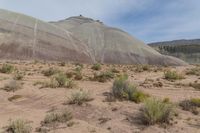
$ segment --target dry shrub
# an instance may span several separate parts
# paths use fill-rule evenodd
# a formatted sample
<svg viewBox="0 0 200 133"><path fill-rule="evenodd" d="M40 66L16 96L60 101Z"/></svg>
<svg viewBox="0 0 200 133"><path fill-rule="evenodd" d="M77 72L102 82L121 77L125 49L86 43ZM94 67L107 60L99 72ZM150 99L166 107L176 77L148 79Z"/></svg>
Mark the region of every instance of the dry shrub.
<svg viewBox="0 0 200 133"><path fill-rule="evenodd" d="M102 82L102 83L114 78L114 74L110 71L105 71L107 72L102 72L98 74L96 73L95 73L93 78L92 79L92 80L100 82Z"/></svg>
<svg viewBox="0 0 200 133"><path fill-rule="evenodd" d="M47 114L44 119L41 123L41 126L37 128L36 127L36 132L40 132L45 133L50 132L53 128L54 132L53 130L54 133L56 129L59 128L60 125L64 124L68 126L68 124L69 124L73 123L70 121L74 118L73 117L72 113L65 109L66 110L58 111L53 110L53 113L52 111Z"/></svg>
<svg viewBox="0 0 200 133"><path fill-rule="evenodd" d="M150 98L145 101L144 105L141 109L141 119L144 124L151 125L163 123L169 123L169 121L174 111L174 106L172 104L166 103L162 101L158 100L154 98Z"/></svg>
<svg viewBox="0 0 200 133"><path fill-rule="evenodd" d="M111 71L113 73L120 73L120 71L115 68L111 68L110 72Z"/></svg>
<svg viewBox="0 0 200 133"><path fill-rule="evenodd" d="M6 84L2 89L9 92L12 91L14 92L20 89L22 89L22 84L19 82L15 80L10 80L9 83Z"/></svg>
<svg viewBox="0 0 200 133"><path fill-rule="evenodd" d="M149 98L149 96L141 91L139 91L136 87L136 86L130 84L128 80L128 76L126 75L121 75L120 77L116 78L113 84L112 88L112 92L113 96L117 99L124 100L122 99L133 101L137 103L144 101L148 96Z"/></svg>
<svg viewBox="0 0 200 133"><path fill-rule="evenodd" d="M46 70L43 70L42 73L45 74L43 75L48 77L54 75L60 72L61 71L55 68L50 68Z"/></svg>
<svg viewBox="0 0 200 133"><path fill-rule="evenodd" d="M80 66L76 67L75 70L74 75L75 75L74 79L77 80L81 80L83 78L82 73L82 69L84 69Z"/></svg>
<svg viewBox="0 0 200 133"><path fill-rule="evenodd" d="M100 70L101 70L101 64L97 63L95 64L90 68L97 71Z"/></svg>
<svg viewBox="0 0 200 133"><path fill-rule="evenodd" d="M24 74L19 72L17 72L14 74L14 78L12 79L17 80L22 80L24 78Z"/></svg>
<svg viewBox="0 0 200 133"><path fill-rule="evenodd" d="M184 79L184 76L182 74L178 73L175 71L166 70L168 71L164 72L164 75L165 79L169 80L170 81L178 80L183 79Z"/></svg>
<svg viewBox="0 0 200 133"><path fill-rule="evenodd" d="M19 119L18 120L12 121L10 121L9 125L5 127L6 131L6 132L11 133L31 133L32 129L32 128L26 121Z"/></svg>
<svg viewBox="0 0 200 133"><path fill-rule="evenodd" d="M35 85L39 84L42 85L41 88L62 88L60 87L72 88L76 86L76 83L71 79L69 79L66 77L67 76L61 73L58 73L60 74L53 76L55 77L51 77L50 81L42 82L37 82L33 84Z"/></svg>
<svg viewBox="0 0 200 133"><path fill-rule="evenodd" d="M81 105L86 102L93 100L93 98L91 98L91 96L89 92L87 91L80 90L72 93L70 98L68 100L69 105L70 104L74 104Z"/></svg>
<svg viewBox="0 0 200 133"><path fill-rule="evenodd" d="M54 124L65 123L69 121L73 118L72 113L66 110L63 111L59 113L53 112L52 112L46 115L44 119L45 120L41 122L42 127L43 126L47 126L48 127L54 125Z"/></svg>
<svg viewBox="0 0 200 133"><path fill-rule="evenodd" d="M186 73L188 75L193 75L200 76L200 67L197 66L197 67L187 70Z"/></svg>
<svg viewBox="0 0 200 133"><path fill-rule="evenodd" d="M189 100L184 100L179 103L180 107L181 106L183 110L192 112L193 114L198 115L200 111L199 109L200 105L200 99L198 98L193 98Z"/></svg>
<svg viewBox="0 0 200 133"><path fill-rule="evenodd" d="M9 74L13 72L14 70L14 66L13 66L9 64L3 64L2 68L0 70L1 73L4 73Z"/></svg>

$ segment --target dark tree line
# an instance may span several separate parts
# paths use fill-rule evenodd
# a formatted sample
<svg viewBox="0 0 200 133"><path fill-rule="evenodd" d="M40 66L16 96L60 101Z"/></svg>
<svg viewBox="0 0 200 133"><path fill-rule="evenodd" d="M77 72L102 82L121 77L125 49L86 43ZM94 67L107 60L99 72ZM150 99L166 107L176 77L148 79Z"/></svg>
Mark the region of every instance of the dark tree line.
<svg viewBox="0 0 200 133"><path fill-rule="evenodd" d="M166 45L162 46L158 46L159 50L159 51L163 52L174 53L200 53L200 45L181 45L171 46Z"/></svg>

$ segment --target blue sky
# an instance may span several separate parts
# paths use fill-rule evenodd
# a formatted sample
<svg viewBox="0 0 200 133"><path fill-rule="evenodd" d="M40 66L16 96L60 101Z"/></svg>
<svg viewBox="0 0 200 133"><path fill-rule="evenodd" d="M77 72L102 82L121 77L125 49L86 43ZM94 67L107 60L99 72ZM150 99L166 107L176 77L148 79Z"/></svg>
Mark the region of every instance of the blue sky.
<svg viewBox="0 0 200 133"><path fill-rule="evenodd" d="M184 39L189 39L200 38L200 0L0 0L0 8L11 10L26 14L47 21L51 21L63 19L81 14L85 16L100 20L104 22L105 24L123 29L132 35L147 43L152 42L169 40Z"/></svg>

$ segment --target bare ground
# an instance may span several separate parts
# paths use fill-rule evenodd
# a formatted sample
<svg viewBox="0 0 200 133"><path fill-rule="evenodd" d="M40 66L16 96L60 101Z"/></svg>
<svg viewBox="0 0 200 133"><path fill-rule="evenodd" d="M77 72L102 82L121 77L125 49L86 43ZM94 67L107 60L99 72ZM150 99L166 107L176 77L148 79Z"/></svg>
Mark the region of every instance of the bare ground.
<svg viewBox="0 0 200 133"><path fill-rule="evenodd" d="M77 67L73 64L67 64L64 66L59 66L58 63L44 63L22 62L11 62L19 71L27 73L26 74L22 81L23 83L23 88L15 92L7 92L3 90L0 90L0 123L1 131L3 131L3 127L9 123L9 120L22 119L29 121L34 133L36 128L41 126L40 124L49 110L53 108L58 110L63 109L67 109L71 111L74 117L73 119L74 125L70 127L64 125L54 128L49 132L64 133L140 133L185 133L200 133L200 115L195 115L190 112L181 110L181 108L177 106L178 117L175 117L172 124L168 125L159 125L149 126L143 125L138 117L140 112L140 108L143 104L137 104L133 102L125 101L107 102L105 94L111 91L113 80L103 83L88 80L92 76L95 71L91 69L91 65L84 65L83 72L83 80L74 82L78 85L74 89L66 88L58 88L54 89L50 88L45 88L41 89L37 84L35 87L34 83L38 81L45 81L50 79L42 75L41 71L49 68L50 67L55 67L65 72L74 70L73 69ZM195 76L185 75L185 79L172 82L168 81L163 78L164 69L173 69L183 73L187 68L191 68L195 66L165 68L156 72L152 71L136 72L135 70L136 66L126 65L115 65L114 67L122 73L128 73L130 81L138 86L138 89L140 89L152 96L160 98L169 98L175 104L183 100L193 98L200 98L200 91L188 86L188 84L195 81L200 82L200 76ZM80 88L89 91L94 99L94 100L87 103L81 106L62 104L67 101L70 94ZM13 74L6 74L0 73L0 86L1 88L13 78ZM13 101L9 101L8 98L14 95L21 95L22 98ZM114 66L112 65L103 65L102 71L108 70ZM152 84L162 81L163 87L156 87ZM157 69L156 67L152 67L152 69ZM1 62L2 67L3 62Z"/></svg>

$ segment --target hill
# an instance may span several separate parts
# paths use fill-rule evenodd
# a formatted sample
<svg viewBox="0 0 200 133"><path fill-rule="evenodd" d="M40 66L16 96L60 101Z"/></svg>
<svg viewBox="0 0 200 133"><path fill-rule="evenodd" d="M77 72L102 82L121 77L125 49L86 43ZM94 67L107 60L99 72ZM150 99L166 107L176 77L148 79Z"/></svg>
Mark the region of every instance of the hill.
<svg viewBox="0 0 200 133"><path fill-rule="evenodd" d="M91 54L96 62L108 63L121 64L147 64L168 65L176 65L185 64L185 63L177 59L171 57L165 56L162 55L154 50L150 47L145 44L141 41L125 32L120 29L110 27L98 20L95 20L81 16L74 16L76 17L71 17L67 19L58 21L56 22L50 22L64 29L69 31L74 35L85 43L88 44L89 50Z"/></svg>
<svg viewBox="0 0 200 133"><path fill-rule="evenodd" d="M176 58L161 55L161 54L150 47L146 45L141 41L133 37L127 33L119 29L107 26L102 23L102 22L81 16L73 17L68 18L68 19L50 23L25 15L5 10L0 10L0 59L25 60L36 60L34 59L43 60L73 62L95 63L96 62L111 64L143 64L166 65L186 65L186 63Z"/></svg>
<svg viewBox="0 0 200 133"><path fill-rule="evenodd" d="M59 61L66 60L82 62L92 62L89 54L87 51L87 46L76 38L69 32L53 25L35 18L21 14L0 9L0 14L0 59L10 59L27 60L31 59L36 60L34 59L47 60L55 60Z"/></svg>
<svg viewBox="0 0 200 133"><path fill-rule="evenodd" d="M179 40L163 42L152 43L148 45L150 46L157 50L159 52L163 54L173 56L181 59L187 62L192 63L200 63L200 39L196 39L192 40Z"/></svg>

